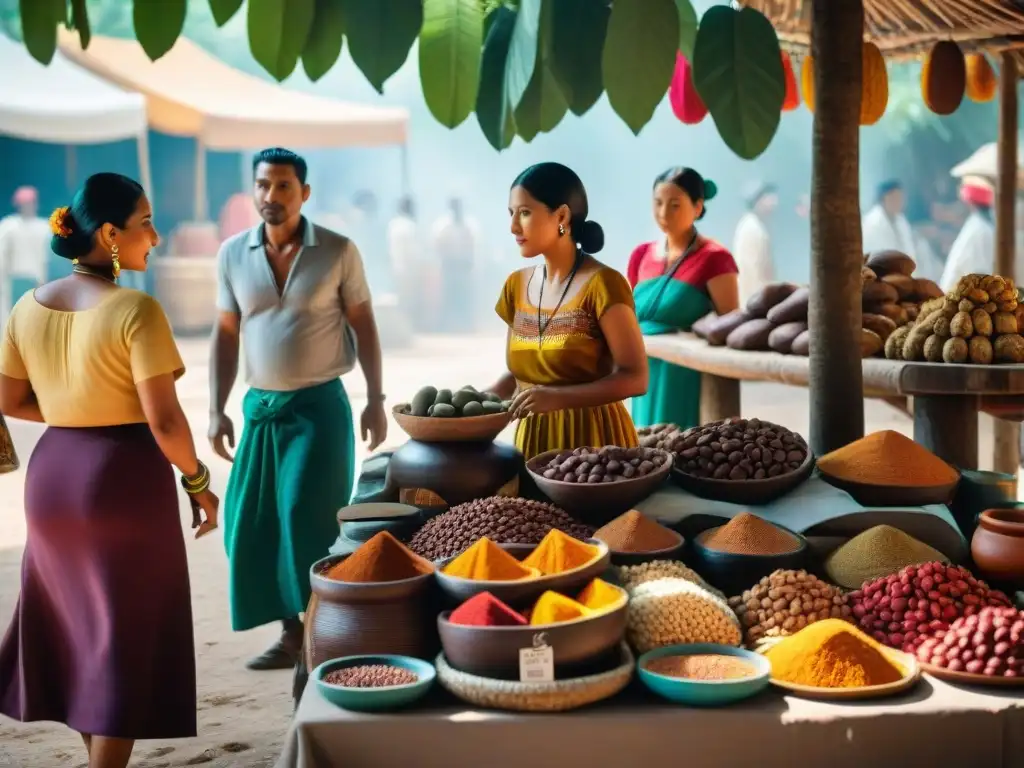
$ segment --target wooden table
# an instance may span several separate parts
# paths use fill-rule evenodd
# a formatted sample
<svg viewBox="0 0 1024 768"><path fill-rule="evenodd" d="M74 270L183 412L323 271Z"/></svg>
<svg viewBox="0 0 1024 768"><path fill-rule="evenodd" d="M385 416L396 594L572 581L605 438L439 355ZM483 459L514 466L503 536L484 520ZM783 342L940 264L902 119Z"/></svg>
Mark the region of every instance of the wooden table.
<svg viewBox="0 0 1024 768"><path fill-rule="evenodd" d="M974 365L907 362L870 358L863 361L864 392L867 397L914 397L914 439L959 469L978 468L978 427L979 397L987 395L1024 395L1024 365ZM740 414L740 381L766 381L806 387L809 382L809 358L770 352L749 352L711 346L691 334L645 336L647 355L702 372L702 421L710 421Z"/></svg>

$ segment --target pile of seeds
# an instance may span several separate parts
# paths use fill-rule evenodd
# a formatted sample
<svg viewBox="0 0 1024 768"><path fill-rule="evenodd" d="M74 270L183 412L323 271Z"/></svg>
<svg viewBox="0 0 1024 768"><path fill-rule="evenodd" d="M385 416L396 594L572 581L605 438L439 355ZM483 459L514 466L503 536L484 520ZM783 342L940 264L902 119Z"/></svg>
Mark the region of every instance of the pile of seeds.
<svg viewBox="0 0 1024 768"><path fill-rule="evenodd" d="M852 612L845 597L837 587L831 586L805 571L777 570L740 595L729 598L729 604L736 613L746 632L745 640L750 646L766 637L784 636L794 634L811 623L829 618L852 620Z"/></svg>
<svg viewBox="0 0 1024 768"><path fill-rule="evenodd" d="M560 453L541 466L532 468L542 474L544 478L563 482L595 484L613 482L643 477L672 461L670 456L656 449L646 448L625 448L614 446L584 447Z"/></svg>
<svg viewBox="0 0 1024 768"><path fill-rule="evenodd" d="M620 582L625 589L633 590L643 584L665 578L680 578L691 582L711 592L720 598L725 599L724 594L706 582L701 576L681 562L666 560L657 560L635 565L617 567L616 571Z"/></svg>
<svg viewBox="0 0 1024 768"><path fill-rule="evenodd" d="M577 539L584 540L592 536L594 529L577 521L563 510L549 503L517 498L495 496L460 504L429 520L415 533L410 542L410 548L419 555L431 560L438 560L459 554L483 536L497 543L539 544L550 529L557 529Z"/></svg>
<svg viewBox="0 0 1024 768"><path fill-rule="evenodd" d="M644 667L648 671L669 677L698 680L713 681L733 680L754 677L757 673L756 668L748 662L738 657L719 654L696 654L665 656L650 660Z"/></svg>
<svg viewBox="0 0 1024 768"><path fill-rule="evenodd" d="M663 578L645 583L630 591L627 636L631 644L640 654L655 648L676 644L709 643L737 645L741 642L741 630L736 617L725 601L692 582L679 578Z"/></svg>
<svg viewBox="0 0 1024 768"><path fill-rule="evenodd" d="M330 684L353 688L380 688L411 684L417 682L418 676L410 670L392 665L380 664L370 664L349 667L333 671L326 675L324 681Z"/></svg>
<svg viewBox="0 0 1024 768"><path fill-rule="evenodd" d="M797 551L800 547L800 540L785 530L749 512L741 512L727 524L702 532L696 540L707 549L731 554L750 555L780 555Z"/></svg>
<svg viewBox="0 0 1024 768"><path fill-rule="evenodd" d="M825 569L832 582L849 589L857 589L866 582L896 573L905 566L938 561L948 562L944 555L926 544L891 526L879 525L865 531L838 548L825 560Z"/></svg>
<svg viewBox="0 0 1024 768"><path fill-rule="evenodd" d="M998 608L988 607L973 615L962 617L954 621L946 631L941 631L925 640L917 650L917 658L921 661L956 672L964 672L995 677L1015 678L1024 676L1024 611L1006 607Z"/></svg>
<svg viewBox="0 0 1024 768"><path fill-rule="evenodd" d="M800 467L807 458L809 450L803 437L779 425L756 419L730 418L691 428L678 438L669 450L678 453L675 463L676 469L696 477L736 481L774 477L792 472Z"/></svg>

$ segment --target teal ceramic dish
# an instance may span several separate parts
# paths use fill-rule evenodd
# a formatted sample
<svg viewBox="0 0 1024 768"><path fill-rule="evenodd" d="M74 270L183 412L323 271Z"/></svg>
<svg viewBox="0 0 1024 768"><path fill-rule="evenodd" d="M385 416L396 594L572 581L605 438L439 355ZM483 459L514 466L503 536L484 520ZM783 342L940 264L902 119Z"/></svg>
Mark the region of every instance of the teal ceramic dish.
<svg viewBox="0 0 1024 768"><path fill-rule="evenodd" d="M329 660L319 665L312 674L320 693L331 703L348 710L367 712L389 711L406 706L424 697L434 684L436 673L433 664L416 658L397 655L358 655ZM333 671L348 667L381 664L404 668L416 674L419 679L414 683L383 688L358 688L335 685L325 682L325 677Z"/></svg>
<svg viewBox="0 0 1024 768"><path fill-rule="evenodd" d="M674 702L691 706L708 707L725 706L755 696L770 684L771 664L764 656L741 648L716 644L686 644L662 647L643 654L637 662L639 678L646 687L657 695ZM672 677L647 670L646 666L651 660L667 656L716 654L739 657L757 670L753 677L720 681L698 680Z"/></svg>

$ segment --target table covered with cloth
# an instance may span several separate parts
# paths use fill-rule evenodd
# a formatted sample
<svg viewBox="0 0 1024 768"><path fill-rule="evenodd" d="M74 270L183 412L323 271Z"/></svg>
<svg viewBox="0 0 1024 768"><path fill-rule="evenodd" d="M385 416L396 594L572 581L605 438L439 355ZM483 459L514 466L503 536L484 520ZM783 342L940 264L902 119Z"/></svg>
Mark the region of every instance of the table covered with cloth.
<svg viewBox="0 0 1024 768"><path fill-rule="evenodd" d="M954 687L926 675L917 686L901 696L876 701L835 704L784 696L772 687L753 699L722 709L695 709L664 703L644 692L636 681L621 695L602 704L562 714L526 714L479 710L457 701L442 690L414 709L386 714L360 714L338 709L322 698L313 682L308 685L287 736L277 768L377 768L384 765L423 768L545 768L685 765L689 768L790 768L794 765L834 768L878 768L937 765L947 768L1006 768L1024 766L1024 697L1014 690Z"/></svg>

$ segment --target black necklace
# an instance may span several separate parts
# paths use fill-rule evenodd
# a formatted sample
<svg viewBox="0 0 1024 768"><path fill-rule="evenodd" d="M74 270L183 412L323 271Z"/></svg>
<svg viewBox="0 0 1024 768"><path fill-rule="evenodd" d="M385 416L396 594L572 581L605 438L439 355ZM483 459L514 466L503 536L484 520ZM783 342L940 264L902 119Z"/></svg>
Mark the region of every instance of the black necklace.
<svg viewBox="0 0 1024 768"><path fill-rule="evenodd" d="M690 253L696 242L699 234L694 227L693 233L686 247L683 251L678 259L674 261L672 271L673 275L678 268ZM669 261L667 259L663 268L663 276L668 273ZM666 257L667 255L667 243L666 245Z"/></svg>
<svg viewBox="0 0 1024 768"><path fill-rule="evenodd" d="M78 264L73 267L72 272L79 274L104 280L116 284L117 282L116 278L98 269L90 267L86 265Z"/></svg>
<svg viewBox="0 0 1024 768"><path fill-rule="evenodd" d="M538 341L539 346L543 336L550 323L560 308L573 282L579 268L583 261L582 252L578 250L573 266L559 300L549 315L546 323L542 323L541 318L541 312L544 288L547 278L546 263L543 269L543 279L540 288L539 297L537 307Z"/></svg>

